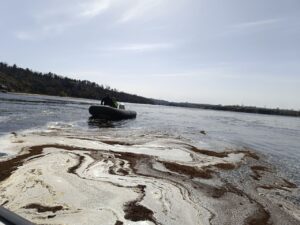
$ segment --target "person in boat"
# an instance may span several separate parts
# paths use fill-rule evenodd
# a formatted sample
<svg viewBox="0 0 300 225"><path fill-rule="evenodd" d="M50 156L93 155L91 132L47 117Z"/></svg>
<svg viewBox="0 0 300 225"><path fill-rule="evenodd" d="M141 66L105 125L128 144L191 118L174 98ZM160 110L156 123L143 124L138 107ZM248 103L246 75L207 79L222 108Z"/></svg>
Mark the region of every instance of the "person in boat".
<svg viewBox="0 0 300 225"><path fill-rule="evenodd" d="M118 108L118 103L115 97L112 97L113 104L114 106L112 107L117 108Z"/></svg>
<svg viewBox="0 0 300 225"><path fill-rule="evenodd" d="M116 99L113 97L112 99L108 93L103 99L102 97L101 104L102 105L107 105L114 108L118 108L118 105Z"/></svg>

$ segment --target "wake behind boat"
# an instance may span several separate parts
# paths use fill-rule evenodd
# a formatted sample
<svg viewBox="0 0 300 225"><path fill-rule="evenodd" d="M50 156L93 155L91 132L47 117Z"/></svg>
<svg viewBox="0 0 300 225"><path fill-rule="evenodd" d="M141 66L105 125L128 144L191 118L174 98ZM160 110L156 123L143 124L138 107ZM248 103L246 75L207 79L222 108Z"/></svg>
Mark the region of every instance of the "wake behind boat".
<svg viewBox="0 0 300 225"><path fill-rule="evenodd" d="M135 111L127 110L119 108L114 108L109 106L103 105L94 105L89 107L89 112L94 118L110 120L116 120L131 119L136 118L137 113Z"/></svg>

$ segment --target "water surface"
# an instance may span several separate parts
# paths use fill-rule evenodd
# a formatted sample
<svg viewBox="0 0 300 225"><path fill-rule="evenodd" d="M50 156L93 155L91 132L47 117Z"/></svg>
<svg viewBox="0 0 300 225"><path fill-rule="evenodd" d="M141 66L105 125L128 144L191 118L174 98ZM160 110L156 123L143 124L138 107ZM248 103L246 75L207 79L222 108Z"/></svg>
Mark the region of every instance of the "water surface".
<svg viewBox="0 0 300 225"><path fill-rule="evenodd" d="M92 104L99 104L99 101L93 100L22 94L12 94L0 93L0 135L4 135L11 132L16 132L29 129L41 129L50 125L71 126L75 130L81 129L87 131L113 129L130 132L137 131L144 133L161 134L182 137L190 140L199 146L214 150L221 151L227 148L251 148L264 154L269 161L276 164L280 172L300 185L300 118L277 116L208 110L161 106L126 103L126 108L137 111L138 115L136 119L132 120L102 124L89 120L88 108ZM205 131L206 135L202 135L201 131Z"/></svg>

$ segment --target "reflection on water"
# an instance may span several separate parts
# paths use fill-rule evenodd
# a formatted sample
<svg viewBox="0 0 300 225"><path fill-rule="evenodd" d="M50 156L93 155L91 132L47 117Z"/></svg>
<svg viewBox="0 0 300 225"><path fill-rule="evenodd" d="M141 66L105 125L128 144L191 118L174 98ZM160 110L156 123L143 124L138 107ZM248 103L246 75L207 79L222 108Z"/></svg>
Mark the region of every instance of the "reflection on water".
<svg viewBox="0 0 300 225"><path fill-rule="evenodd" d="M115 122L103 119L93 118L95 117L90 117L88 120L88 126L91 128L114 128L115 126Z"/></svg>
<svg viewBox="0 0 300 225"><path fill-rule="evenodd" d="M126 120L112 121L104 119L101 119L93 117L89 117L89 118L87 123L89 128L119 128L126 127L133 119Z"/></svg>

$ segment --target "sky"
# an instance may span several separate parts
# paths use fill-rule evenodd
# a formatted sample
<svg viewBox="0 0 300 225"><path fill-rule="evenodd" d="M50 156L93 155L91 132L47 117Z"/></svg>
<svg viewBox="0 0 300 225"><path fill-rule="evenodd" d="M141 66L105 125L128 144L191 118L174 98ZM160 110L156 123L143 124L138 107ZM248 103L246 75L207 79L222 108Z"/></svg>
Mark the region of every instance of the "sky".
<svg viewBox="0 0 300 225"><path fill-rule="evenodd" d="M147 0L0 0L0 61L42 72L51 72L72 78L88 80L127 92L148 97L173 101L230 105L234 104L276 108L277 107L300 110L300 0L294 0Z"/></svg>

